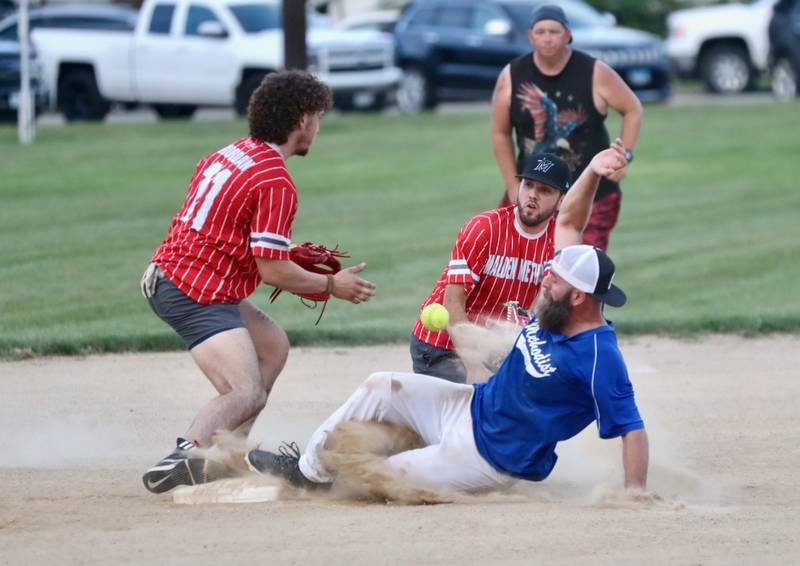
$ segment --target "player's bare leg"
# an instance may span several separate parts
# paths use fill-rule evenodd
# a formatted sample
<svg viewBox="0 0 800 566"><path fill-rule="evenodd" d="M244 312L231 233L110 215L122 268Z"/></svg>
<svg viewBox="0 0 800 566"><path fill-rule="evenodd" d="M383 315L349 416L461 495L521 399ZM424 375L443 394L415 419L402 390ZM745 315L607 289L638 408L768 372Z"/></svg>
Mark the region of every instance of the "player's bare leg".
<svg viewBox="0 0 800 566"><path fill-rule="evenodd" d="M237 328L216 334L191 350L192 356L199 367L220 394L209 402L200 410L186 433L185 437L201 445L208 445L212 435L219 430L233 430L258 414L265 405L267 396L262 378L257 351L250 334L246 328Z"/></svg>
<svg viewBox="0 0 800 566"><path fill-rule="evenodd" d="M178 485L202 483L215 479L224 473L224 469L213 462L191 456L191 451L197 444L209 445L213 434L220 430L234 430L240 434L247 434L255 418L263 408L270 391L288 356L289 344L285 332L265 314L249 301L241 301L240 310L246 327L234 329L214 335L191 350L194 360L220 395L209 402L201 409L183 438L178 438L176 450L151 468L142 478L148 490L159 493L170 490Z"/></svg>
<svg viewBox="0 0 800 566"><path fill-rule="evenodd" d="M251 301L244 300L239 303L240 312L253 341L257 353L261 376L265 391L268 398L276 379L285 365L289 351L289 341L285 331ZM258 414L239 425L234 432L238 435L247 436Z"/></svg>
<svg viewBox="0 0 800 566"><path fill-rule="evenodd" d="M223 465L210 460L193 457L191 451L198 445L208 445L213 433L219 430L234 430L257 414L266 404L266 393L262 379L256 350L247 328L237 328L215 334L191 350L192 357L220 395L202 407L183 439L178 437L176 450L160 461L143 475L143 483L148 490L157 493L162 493L180 485L192 485L217 479L225 473Z"/></svg>
<svg viewBox="0 0 800 566"><path fill-rule="evenodd" d="M260 309L248 299L240 302L239 308L246 326L250 334L256 350L263 385L268 397L276 380L286 363L289 352L289 341L285 331Z"/></svg>

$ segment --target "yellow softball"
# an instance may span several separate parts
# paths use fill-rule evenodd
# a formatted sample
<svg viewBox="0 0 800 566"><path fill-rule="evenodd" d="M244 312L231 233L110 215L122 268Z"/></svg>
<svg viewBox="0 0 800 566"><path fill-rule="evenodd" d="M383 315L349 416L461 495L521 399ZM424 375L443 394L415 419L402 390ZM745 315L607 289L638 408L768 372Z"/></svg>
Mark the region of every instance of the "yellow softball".
<svg viewBox="0 0 800 566"><path fill-rule="evenodd" d="M447 325L449 321L449 313L443 305L437 303L433 303L426 306L422 311L420 317L421 322L424 327L429 330L435 332L443 330Z"/></svg>

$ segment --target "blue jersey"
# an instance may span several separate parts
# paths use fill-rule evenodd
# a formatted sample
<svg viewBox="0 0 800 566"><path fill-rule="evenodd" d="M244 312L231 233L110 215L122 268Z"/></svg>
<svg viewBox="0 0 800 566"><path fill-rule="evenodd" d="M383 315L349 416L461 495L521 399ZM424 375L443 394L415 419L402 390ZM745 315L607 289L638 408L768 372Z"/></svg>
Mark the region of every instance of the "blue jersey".
<svg viewBox="0 0 800 566"><path fill-rule="evenodd" d="M551 473L557 458L555 451L556 443L573 437L596 419L600 438L613 438L644 427L635 402L633 388L612 326L606 325L570 337L541 330L535 318L519 335L514 347L495 375L485 383L476 384L471 407L475 440L479 453L496 469L520 478L537 481L542 480Z"/></svg>

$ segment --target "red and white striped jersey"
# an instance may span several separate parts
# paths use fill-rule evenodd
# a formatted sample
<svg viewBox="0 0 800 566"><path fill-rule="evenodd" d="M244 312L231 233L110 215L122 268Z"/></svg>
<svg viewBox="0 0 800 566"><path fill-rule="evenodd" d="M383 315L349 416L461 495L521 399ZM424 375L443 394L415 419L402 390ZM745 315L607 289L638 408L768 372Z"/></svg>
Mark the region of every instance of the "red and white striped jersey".
<svg viewBox="0 0 800 566"><path fill-rule="evenodd" d="M278 147L253 138L243 138L211 154L200 161L191 180L187 196L179 212L174 218L167 237L156 251L152 259L181 291L199 303L235 303L251 295L261 281L254 258L259 257L288 261L292 226L298 203L297 192Z"/></svg>
<svg viewBox="0 0 800 566"><path fill-rule="evenodd" d="M517 301L521 308L530 309L538 292L547 266L554 254L555 217L551 218L543 230L535 234L529 234L523 231L517 218L515 205L480 213L468 221L461 229L451 253L450 260L428 298L422 304L421 309L432 303L443 303L445 289L448 284L464 284L466 294L466 313L469 321L483 326L492 321L505 320L507 301ZM440 348L452 349L453 345L447 331L433 332L426 329L418 317L413 328L413 335L422 341Z"/></svg>

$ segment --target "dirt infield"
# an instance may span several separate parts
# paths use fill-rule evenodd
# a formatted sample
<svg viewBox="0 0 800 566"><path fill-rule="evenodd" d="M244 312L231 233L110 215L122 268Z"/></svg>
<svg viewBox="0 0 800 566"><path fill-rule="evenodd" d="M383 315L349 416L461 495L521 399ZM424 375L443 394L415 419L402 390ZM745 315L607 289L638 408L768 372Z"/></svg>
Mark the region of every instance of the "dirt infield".
<svg viewBox="0 0 800 566"><path fill-rule="evenodd" d="M592 425L580 436L560 446L557 469L545 483L521 485L512 492L443 505L410 506L310 498L251 504L175 505L170 496L149 495L141 485L140 474L163 455L212 391L184 353L44 359L0 364L0 564L351 564L479 564L796 564L800 553L800 338L781 336L749 340L736 337L713 337L689 341L644 337L621 342L651 439L650 486L663 500L631 501L621 495L620 441L600 441ZM373 370L410 370L405 346L348 349L296 349L250 439L273 449L282 439L304 443L313 429Z"/></svg>

